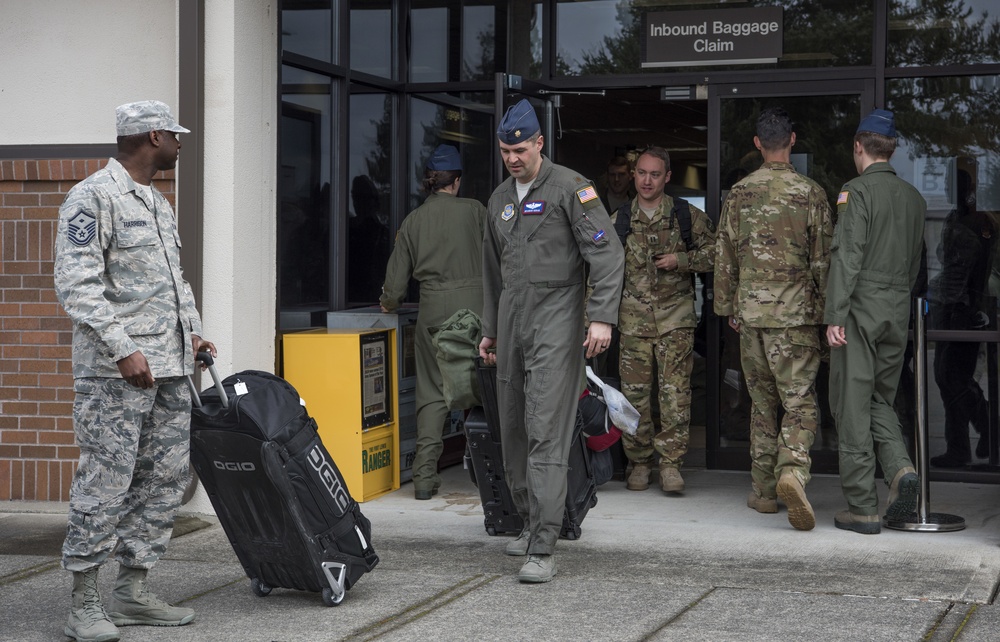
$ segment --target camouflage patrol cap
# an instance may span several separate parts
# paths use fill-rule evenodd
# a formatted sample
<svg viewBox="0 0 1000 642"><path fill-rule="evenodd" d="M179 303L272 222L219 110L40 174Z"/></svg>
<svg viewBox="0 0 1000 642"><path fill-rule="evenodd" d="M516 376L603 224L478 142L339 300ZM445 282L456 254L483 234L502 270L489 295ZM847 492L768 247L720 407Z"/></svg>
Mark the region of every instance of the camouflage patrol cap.
<svg viewBox="0 0 1000 642"><path fill-rule="evenodd" d="M116 107L116 127L118 136L128 136L158 130L180 133L189 133L189 130L179 125L174 118L168 105L160 101L150 100L124 104Z"/></svg>
<svg viewBox="0 0 1000 642"><path fill-rule="evenodd" d="M527 99L523 99L507 110L497 129L497 135L500 142L511 145L525 141L540 131L540 126L534 109Z"/></svg>

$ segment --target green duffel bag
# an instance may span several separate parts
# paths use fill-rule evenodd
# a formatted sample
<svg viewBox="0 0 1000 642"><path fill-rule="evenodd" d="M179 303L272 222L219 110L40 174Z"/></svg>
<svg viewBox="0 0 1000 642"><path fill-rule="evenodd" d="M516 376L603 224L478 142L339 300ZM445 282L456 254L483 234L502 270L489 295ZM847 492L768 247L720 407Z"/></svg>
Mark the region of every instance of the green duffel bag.
<svg viewBox="0 0 1000 642"><path fill-rule="evenodd" d="M479 343L481 339L481 320L476 313L468 309L462 309L453 314L446 322L438 326L429 328L439 367L442 375L444 399L450 410L471 408L481 404L479 385L474 361L479 354Z"/></svg>

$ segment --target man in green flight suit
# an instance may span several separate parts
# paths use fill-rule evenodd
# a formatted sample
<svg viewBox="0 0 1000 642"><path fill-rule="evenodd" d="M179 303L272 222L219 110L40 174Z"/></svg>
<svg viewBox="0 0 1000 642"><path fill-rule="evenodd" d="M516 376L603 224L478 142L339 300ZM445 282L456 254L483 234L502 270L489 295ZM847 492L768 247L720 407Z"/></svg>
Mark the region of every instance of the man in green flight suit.
<svg viewBox="0 0 1000 642"><path fill-rule="evenodd" d="M623 251L593 183L569 169L555 164L541 154L544 142L535 112L526 99L509 108L497 130L501 156L511 176L495 190L489 201L483 248L484 308L480 354L486 362L497 364L497 389L504 468L515 506L525 525L521 535L507 546L507 555L529 555L518 575L520 582L549 582L556 573L554 550L564 516L568 465L579 395L585 386L584 350L588 358L607 350L617 318L622 285ZM589 328L584 329L585 261L593 291L587 302Z"/></svg>
<svg viewBox="0 0 1000 642"><path fill-rule="evenodd" d="M442 375L429 329L442 324L458 310L468 309L480 315L482 308L482 284L481 255L485 210L479 201L456 196L461 185L462 165L458 149L450 145L438 145L426 165L423 187L428 194L425 202L404 219L397 236L394 249L388 263L380 304L383 312L395 312L405 295L411 277L420 283L420 306L415 330L417 442L412 468L415 499L429 501L440 485L438 462L443 450L442 430L449 413L444 397Z"/></svg>
<svg viewBox="0 0 1000 642"><path fill-rule="evenodd" d="M875 461L877 456L890 487L885 517L900 520L915 510L920 483L906 450L893 404L903 362L910 309L910 293L920 270L926 202L915 188L898 177L888 161L897 147L893 113L878 108L862 120L854 138L854 160L860 176L845 184L837 199L838 217L832 249L825 315L827 339L831 346L830 400L839 435L839 465L842 489L849 508L836 514L835 527L864 534L878 534L881 529L875 480Z"/></svg>

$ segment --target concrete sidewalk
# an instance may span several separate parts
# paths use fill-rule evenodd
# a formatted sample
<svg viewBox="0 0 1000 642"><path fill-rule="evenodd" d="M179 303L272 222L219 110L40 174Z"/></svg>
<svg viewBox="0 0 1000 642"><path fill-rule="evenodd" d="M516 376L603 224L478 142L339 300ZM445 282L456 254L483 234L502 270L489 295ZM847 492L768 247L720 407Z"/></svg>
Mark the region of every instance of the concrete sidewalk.
<svg viewBox="0 0 1000 642"><path fill-rule="evenodd" d="M185 527L209 526L176 537L151 576L151 587L164 599L196 608L197 620L181 628L123 627L122 641L170 641L501 640L866 641L994 641L1000 639L1000 609L992 605L1000 576L1000 486L936 483L931 485L931 511L964 516L969 528L953 533L884 532L874 537L834 529L833 514L844 507L837 477L817 476L807 488L819 522L815 530L801 533L789 527L784 509L776 515L762 515L745 507L749 474L699 470L684 472L688 491L681 497L666 497L655 486L644 492L628 492L621 481L602 486L598 504L584 520L582 539L558 543L558 576L548 585L521 585L515 576L523 560L502 554L508 538L486 535L478 493L461 467L446 469L441 493L430 501L413 501L411 485L361 506L373 525L373 542L382 562L361 579L339 607L326 607L318 594L276 588L266 599L255 596L215 517L185 514ZM58 566L66 505L10 502L0 505L0 641L60 641L69 606L70 576ZM101 572L105 596L110 595L114 564Z"/></svg>

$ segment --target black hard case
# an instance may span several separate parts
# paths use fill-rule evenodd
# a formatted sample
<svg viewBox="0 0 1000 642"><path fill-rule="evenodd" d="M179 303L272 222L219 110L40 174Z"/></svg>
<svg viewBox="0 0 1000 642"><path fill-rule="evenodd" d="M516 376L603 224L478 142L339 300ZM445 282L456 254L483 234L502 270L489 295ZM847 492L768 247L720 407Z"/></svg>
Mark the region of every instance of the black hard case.
<svg viewBox="0 0 1000 642"><path fill-rule="evenodd" d="M505 477L502 455L497 398L496 367L485 365L480 357L476 360L483 406L471 410L465 423L470 463L480 494L484 512L486 530L489 535L520 533L523 527L523 521L516 511ZM587 513L597 502L596 485L585 438L578 415L575 427L574 442L570 452L567 482L566 508L560 537L573 540L579 538L582 532L581 524Z"/></svg>
<svg viewBox="0 0 1000 642"><path fill-rule="evenodd" d="M315 421L307 413L296 390L286 381L267 372L243 371L220 381L212 366L211 371L217 387L204 391L192 411L191 438L191 460L204 486L221 523L257 595L266 596L274 586L319 592L328 606L338 605L357 580L380 561L371 544L371 528L319 437ZM246 394L236 395L233 387L241 383L246 386ZM229 408L223 408L221 389L225 392Z"/></svg>

